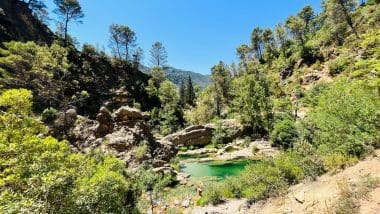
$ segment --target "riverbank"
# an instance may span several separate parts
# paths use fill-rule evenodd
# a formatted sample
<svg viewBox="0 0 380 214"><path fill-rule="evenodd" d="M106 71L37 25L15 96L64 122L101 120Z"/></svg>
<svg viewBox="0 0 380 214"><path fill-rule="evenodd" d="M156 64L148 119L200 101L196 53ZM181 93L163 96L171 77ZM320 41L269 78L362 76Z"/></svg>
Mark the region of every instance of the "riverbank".
<svg viewBox="0 0 380 214"><path fill-rule="evenodd" d="M194 214L215 213L224 214L235 213L239 214L276 213L329 213L334 206L341 201L342 182L347 182L351 194L347 197L358 195L354 190L366 184L366 195L359 194L360 197L355 199L354 203L359 213L376 213L380 208L378 200L380 196L380 186L378 182L371 186L367 184L371 181L375 181L380 179L380 150L377 150L374 156L369 157L355 165L347 168L336 174L328 173L321 176L314 181L305 181L290 188L287 194L276 198L271 198L265 201L261 201L252 205L248 204L246 199L236 199L228 200L223 203L216 206L209 205L204 207L195 207L184 210L184 213Z"/></svg>

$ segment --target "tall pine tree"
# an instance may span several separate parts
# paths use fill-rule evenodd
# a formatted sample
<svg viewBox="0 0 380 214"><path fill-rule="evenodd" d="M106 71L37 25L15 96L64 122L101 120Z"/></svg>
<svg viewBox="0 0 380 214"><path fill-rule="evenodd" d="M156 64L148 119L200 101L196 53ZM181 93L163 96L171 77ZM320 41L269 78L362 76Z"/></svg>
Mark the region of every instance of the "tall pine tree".
<svg viewBox="0 0 380 214"><path fill-rule="evenodd" d="M194 88L193 86L191 77L189 76L188 78L186 90L186 103L192 106L194 105L195 95Z"/></svg>

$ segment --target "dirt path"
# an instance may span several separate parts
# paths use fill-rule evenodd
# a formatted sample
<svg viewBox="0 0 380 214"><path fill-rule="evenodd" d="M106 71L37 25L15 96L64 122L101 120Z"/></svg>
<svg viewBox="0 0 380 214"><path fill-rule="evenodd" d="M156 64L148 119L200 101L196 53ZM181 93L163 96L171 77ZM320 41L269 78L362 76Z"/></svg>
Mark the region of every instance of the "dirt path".
<svg viewBox="0 0 380 214"><path fill-rule="evenodd" d="M366 159L353 166L348 168L341 172L334 175L330 174L323 175L315 181L301 183L290 188L288 194L282 197L271 199L261 204L255 204L249 208L245 208L246 201L244 199L228 201L224 204L217 206L211 206L194 209L186 213L198 214L211 213L224 213L228 214L237 213L266 213L270 214L277 213L328 213L329 207L337 201L338 197L338 193L337 182L338 182L344 179L353 184L361 182L365 176L370 176L376 178L380 178L380 150L377 150L374 156ZM380 213L380 187L379 185L369 193L368 197L360 201L360 213L371 214Z"/></svg>

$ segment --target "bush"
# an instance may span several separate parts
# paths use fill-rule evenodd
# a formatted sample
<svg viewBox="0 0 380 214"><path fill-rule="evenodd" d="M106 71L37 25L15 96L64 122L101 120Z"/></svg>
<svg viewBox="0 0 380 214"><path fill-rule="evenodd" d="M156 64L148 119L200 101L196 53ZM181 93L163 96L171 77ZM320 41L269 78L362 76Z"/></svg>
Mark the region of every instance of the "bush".
<svg viewBox="0 0 380 214"><path fill-rule="evenodd" d="M289 118L285 118L285 119L278 121L280 122L275 123L273 130L270 136L271 141L272 141L274 146L282 147L282 148L286 149L290 148L293 144L298 138L298 132L296 128L295 124L293 120Z"/></svg>
<svg viewBox="0 0 380 214"><path fill-rule="evenodd" d="M147 152L148 148L147 144L143 143L143 144L138 146L134 148L134 154L137 160L143 160Z"/></svg>
<svg viewBox="0 0 380 214"><path fill-rule="evenodd" d="M50 107L51 108L47 108L42 112L41 117L42 121L47 123L51 122L56 119L57 115L58 115L58 111L54 108Z"/></svg>
<svg viewBox="0 0 380 214"><path fill-rule="evenodd" d="M379 111L380 107L380 101L376 89L367 86L365 82L344 79L335 83L320 95L317 106L309 113L305 124L308 131L306 138L319 149L322 155L326 155L336 153L340 153L344 156L349 157L362 157L374 148L378 147L378 143L380 139L380 130L378 124L380 117Z"/></svg>
<svg viewBox="0 0 380 214"><path fill-rule="evenodd" d="M350 64L350 59L346 57L342 56L339 56L339 57L333 60L328 63L329 71L330 75L334 76L335 75L339 74L346 70Z"/></svg>
<svg viewBox="0 0 380 214"><path fill-rule="evenodd" d="M223 201L223 194L221 190L221 185L218 183L214 183L216 182L209 184L203 193L203 195L197 203L198 205L203 206L211 203L211 204L215 205Z"/></svg>

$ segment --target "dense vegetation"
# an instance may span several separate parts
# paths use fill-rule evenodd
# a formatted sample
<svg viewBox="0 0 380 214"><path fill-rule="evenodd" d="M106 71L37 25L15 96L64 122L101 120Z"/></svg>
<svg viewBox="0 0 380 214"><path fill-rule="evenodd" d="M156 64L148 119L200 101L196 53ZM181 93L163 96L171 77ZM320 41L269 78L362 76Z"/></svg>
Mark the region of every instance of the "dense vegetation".
<svg viewBox="0 0 380 214"><path fill-rule="evenodd" d="M233 64L228 67L221 62L213 68L212 78L213 84L199 96L196 107L187 113L190 122L196 124L206 123L213 118L236 118L250 127L252 136L257 137L269 137L273 145L282 148L282 153L273 158L267 158L261 162L249 166L236 177L231 177L224 181L210 184L198 202L202 205L208 203L216 204L230 197L246 197L252 202L283 193L288 186L308 178L312 178L326 171L340 169L358 161L379 147L380 122L379 75L379 14L378 2L370 1L359 5L354 1L345 1L325 0L323 4L323 10L317 15L309 5L304 8L296 15L289 17L283 26L280 22L274 30L255 28L251 34L251 45L243 45L237 48L237 53L241 61L237 67ZM333 77L333 83L314 80L314 84L305 81L305 77L314 72L321 74L317 79L323 78L323 74ZM212 104L215 111L211 111L203 106ZM301 109L306 113L306 117L298 117ZM211 95L212 101L205 99Z"/></svg>
<svg viewBox="0 0 380 214"><path fill-rule="evenodd" d="M224 142L225 131L220 124L220 119L233 118L248 128L247 136L256 139L267 139L282 152L278 155L250 165L237 176L207 186L198 202L201 205L220 202L230 197L246 197L252 202L281 194L287 187L304 179L312 179L325 172L346 167L364 157L380 146L380 27L380 13L378 1L368 0L359 5L355 0L324 0L322 11L318 14L309 6L270 29L254 28L251 35L251 43L239 46L236 51L240 61L230 65L220 62L211 69L210 85L202 90L195 86L191 77L181 79L178 87L165 76L164 69L168 66L166 49L161 42L155 42L150 51L151 68L148 75L141 72L142 49L137 47L136 33L127 26L115 24L109 27L112 57L88 44L84 44L79 51L74 38L70 36L70 24L81 21L85 14L77 0L55 0L57 14L61 18L57 33L45 32L49 39L43 42L30 36L30 42L15 41L3 42L17 35L10 31L0 45L0 213L11 213L126 213L141 212L136 205L139 199L146 200L164 187L173 184L172 177L154 173L147 167L132 173L121 160L96 150L86 154L78 152L65 134L67 127L52 127L59 130L48 131L47 127L60 113L66 115L67 109L76 108L79 114L94 118L103 104L113 110L125 104L149 112L149 124L157 135L165 136L187 125L200 125L212 122L217 124L211 146L217 147ZM41 24L47 16L46 6L42 0L17 2L29 10L30 15ZM135 150L136 159L143 155L147 147L141 146ZM115 96L127 95L127 101L117 102Z"/></svg>

